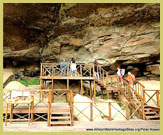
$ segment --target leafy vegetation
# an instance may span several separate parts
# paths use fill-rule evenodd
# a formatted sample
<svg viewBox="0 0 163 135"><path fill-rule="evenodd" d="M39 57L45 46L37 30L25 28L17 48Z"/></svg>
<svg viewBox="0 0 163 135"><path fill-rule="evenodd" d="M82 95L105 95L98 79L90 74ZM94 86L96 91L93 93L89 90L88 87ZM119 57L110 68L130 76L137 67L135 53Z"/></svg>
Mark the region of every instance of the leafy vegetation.
<svg viewBox="0 0 163 135"><path fill-rule="evenodd" d="M40 80L39 77L35 77L35 79L33 80L28 81L24 80L18 80L20 83L26 86L33 85L39 85L40 84Z"/></svg>

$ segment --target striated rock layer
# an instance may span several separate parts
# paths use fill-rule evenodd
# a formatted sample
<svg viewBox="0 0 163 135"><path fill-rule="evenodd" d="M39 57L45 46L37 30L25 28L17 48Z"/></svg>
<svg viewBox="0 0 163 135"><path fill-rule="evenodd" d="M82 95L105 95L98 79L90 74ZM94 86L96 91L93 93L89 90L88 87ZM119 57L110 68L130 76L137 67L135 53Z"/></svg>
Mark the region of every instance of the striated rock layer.
<svg viewBox="0 0 163 135"><path fill-rule="evenodd" d="M48 61L56 63L60 62L63 57L69 62L72 56L75 58L77 62L84 63L92 63L95 58L101 66L102 66L112 74L116 71L115 66L120 65L125 68L129 69L138 68L138 75L145 75L149 73L159 78L159 71L156 71L156 68L148 68L160 64L160 4L110 4L112 3L104 4L55 4L4 4L4 62L5 66L7 62L20 67L22 62L29 64L37 62L43 62Z"/></svg>

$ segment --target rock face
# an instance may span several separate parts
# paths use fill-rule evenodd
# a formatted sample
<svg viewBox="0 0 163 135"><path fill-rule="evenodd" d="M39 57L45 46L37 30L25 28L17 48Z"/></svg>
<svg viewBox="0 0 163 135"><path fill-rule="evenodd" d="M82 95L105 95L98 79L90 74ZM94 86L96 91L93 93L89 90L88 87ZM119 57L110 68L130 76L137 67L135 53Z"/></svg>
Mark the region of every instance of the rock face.
<svg viewBox="0 0 163 135"><path fill-rule="evenodd" d="M4 60L15 61L35 62L50 61L56 63L60 62L63 57L69 62L71 57L75 58L77 62L86 63L92 63L95 58L101 66L102 66L113 74L115 70L116 65L121 65L127 67L131 65L141 67L143 64L144 70L140 73L146 72L146 66L154 64L159 64L160 54L160 4L92 4L58 4L4 4ZM154 74L159 74L154 71Z"/></svg>

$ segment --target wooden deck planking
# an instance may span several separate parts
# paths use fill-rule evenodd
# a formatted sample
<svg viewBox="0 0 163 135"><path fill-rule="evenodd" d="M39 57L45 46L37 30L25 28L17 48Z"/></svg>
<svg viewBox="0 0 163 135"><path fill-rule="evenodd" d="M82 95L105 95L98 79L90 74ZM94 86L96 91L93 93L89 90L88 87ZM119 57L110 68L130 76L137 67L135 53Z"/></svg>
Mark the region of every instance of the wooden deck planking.
<svg viewBox="0 0 163 135"><path fill-rule="evenodd" d="M61 111L65 112L69 111L67 110L70 109L69 105L66 103L52 103L52 112L57 112ZM44 105L46 104L41 103L39 104L35 107L34 108L33 113L48 113L48 106ZM20 105L12 111L14 112L12 113L28 113L29 109L28 111L28 106L26 105ZM5 115L6 109L6 104L4 104L3 107L3 112ZM9 109L8 114L10 111Z"/></svg>
<svg viewBox="0 0 163 135"><path fill-rule="evenodd" d="M63 80L68 80L66 79L71 80L93 80L96 78L92 77L85 77L71 76L40 76L40 79L50 79Z"/></svg>

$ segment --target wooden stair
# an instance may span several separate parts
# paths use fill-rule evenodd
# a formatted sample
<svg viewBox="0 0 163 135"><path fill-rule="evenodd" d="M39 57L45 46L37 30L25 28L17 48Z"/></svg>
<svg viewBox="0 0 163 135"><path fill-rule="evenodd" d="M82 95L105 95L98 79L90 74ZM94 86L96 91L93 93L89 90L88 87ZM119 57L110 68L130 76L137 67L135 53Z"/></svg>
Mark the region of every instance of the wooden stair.
<svg viewBox="0 0 163 135"><path fill-rule="evenodd" d="M54 103L51 109L50 125L61 126L67 125L71 125L71 121L70 106L69 107L68 103Z"/></svg>
<svg viewBox="0 0 163 135"><path fill-rule="evenodd" d="M150 106L146 104L144 105L144 109L145 113L144 111L145 115L145 119L148 120L160 120L160 116L157 112L156 109L159 110L158 107L156 107Z"/></svg>
<svg viewBox="0 0 163 135"><path fill-rule="evenodd" d="M100 79L95 79L95 83L101 87L101 89L110 90L120 90L120 88L116 87L109 87L104 84L103 81L99 80Z"/></svg>

